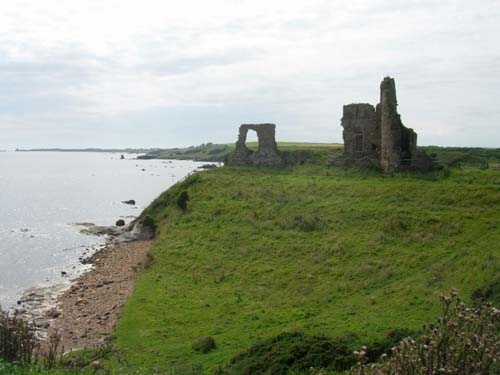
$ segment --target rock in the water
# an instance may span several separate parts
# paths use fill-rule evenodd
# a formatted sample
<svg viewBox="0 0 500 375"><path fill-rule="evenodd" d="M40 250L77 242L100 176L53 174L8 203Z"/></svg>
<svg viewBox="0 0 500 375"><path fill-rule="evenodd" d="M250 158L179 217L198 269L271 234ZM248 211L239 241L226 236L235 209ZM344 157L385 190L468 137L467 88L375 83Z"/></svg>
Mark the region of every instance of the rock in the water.
<svg viewBox="0 0 500 375"><path fill-rule="evenodd" d="M131 200L122 201L122 203L129 205L134 205L136 204L135 200L131 199Z"/></svg>
<svg viewBox="0 0 500 375"><path fill-rule="evenodd" d="M125 221L123 219L119 219L116 223L116 226L120 227L125 226Z"/></svg>
<svg viewBox="0 0 500 375"><path fill-rule="evenodd" d="M217 167L217 165L215 164L205 164L201 166L198 168L205 170L209 170L218 168Z"/></svg>

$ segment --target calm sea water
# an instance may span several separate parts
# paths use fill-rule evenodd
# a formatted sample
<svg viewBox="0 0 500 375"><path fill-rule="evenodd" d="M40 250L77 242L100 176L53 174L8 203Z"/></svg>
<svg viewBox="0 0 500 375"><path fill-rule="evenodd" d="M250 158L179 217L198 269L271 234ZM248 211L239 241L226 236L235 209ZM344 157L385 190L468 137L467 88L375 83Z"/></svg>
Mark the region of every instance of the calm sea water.
<svg viewBox="0 0 500 375"><path fill-rule="evenodd" d="M82 270L78 259L89 248L103 243L101 238L79 234L79 228L72 223L90 222L100 225L112 225L121 217L128 223L159 194L204 163L185 161L136 160L134 155L125 155L126 160L120 160L120 154L98 153L18 152L0 152L0 305L5 309L13 306L24 290L33 287L45 287L68 282L68 277L61 276L63 270L72 277ZM126 205L120 202L129 199L136 200L136 206Z"/></svg>

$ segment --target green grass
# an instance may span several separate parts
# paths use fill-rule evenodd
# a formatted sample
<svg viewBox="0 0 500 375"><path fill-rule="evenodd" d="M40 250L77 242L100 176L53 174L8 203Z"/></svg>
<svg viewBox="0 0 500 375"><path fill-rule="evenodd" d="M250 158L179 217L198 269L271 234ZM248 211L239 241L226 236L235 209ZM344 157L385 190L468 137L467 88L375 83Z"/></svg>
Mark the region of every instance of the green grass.
<svg viewBox="0 0 500 375"><path fill-rule="evenodd" d="M39 366L32 366L28 367L18 366L13 364L7 363L0 358L0 375L62 375L69 374L61 370L44 370ZM85 373L90 375L90 373Z"/></svg>
<svg viewBox="0 0 500 375"><path fill-rule="evenodd" d="M448 178L434 178L415 175L382 176L374 172L347 171L327 166L303 166L281 170L226 167L194 176L160 196L144 213L154 219L159 229L159 235L151 253L153 261L147 271L139 275L134 293L123 310L116 329L116 347L129 368L203 368L203 373L209 374L239 353L261 340L272 338L284 332L301 331L311 335L336 335L355 332L363 340L380 340L390 329L403 328L418 329L425 322L432 321L438 314L438 294L456 286L464 297L492 281L499 273L500 209L500 173L495 170L453 170ZM192 347L194 342L203 335L215 338L217 349L207 354L196 353ZM183 213L176 205L176 199L183 190L190 196L187 211Z"/></svg>
<svg viewBox="0 0 500 375"><path fill-rule="evenodd" d="M477 167L484 167L488 165L496 168L500 167L500 149L488 148L476 148L454 147L425 146L420 148L435 158L438 163L439 164L450 167L457 166L461 166L466 167L470 166Z"/></svg>
<svg viewBox="0 0 500 375"><path fill-rule="evenodd" d="M143 158L166 159L197 160L208 161L224 161L226 156L235 149L235 143L225 144L216 144L208 143L197 146L193 146L185 148L181 148L154 150L147 152ZM311 153L315 156L319 153L324 156L326 151L331 152L342 149L342 145L336 144L318 143L278 142L278 147L280 151L287 152L298 152L296 151ZM252 150L257 150L258 146L258 142L247 142L247 147Z"/></svg>
<svg viewBox="0 0 500 375"><path fill-rule="evenodd" d="M235 149L233 144L216 144L208 143L197 146L193 146L184 148L162 149L150 151L140 158L153 159L167 159L190 160L215 161L223 161L226 155Z"/></svg>
<svg viewBox="0 0 500 375"><path fill-rule="evenodd" d="M487 165L494 167L500 167L500 149L483 148L448 147L430 146L418 147L434 158L438 165L449 167L460 166L468 166L479 167ZM201 145L182 148L145 150L145 158L164 159L198 160L209 161L224 161L226 156L233 151L235 147L235 143L221 144L206 143ZM335 154L340 154L343 149L343 145L334 143L288 142L278 142L278 149L284 153L297 152L305 153L312 162L317 164L326 163ZM257 150L258 145L257 142L247 142L247 147L252 150Z"/></svg>

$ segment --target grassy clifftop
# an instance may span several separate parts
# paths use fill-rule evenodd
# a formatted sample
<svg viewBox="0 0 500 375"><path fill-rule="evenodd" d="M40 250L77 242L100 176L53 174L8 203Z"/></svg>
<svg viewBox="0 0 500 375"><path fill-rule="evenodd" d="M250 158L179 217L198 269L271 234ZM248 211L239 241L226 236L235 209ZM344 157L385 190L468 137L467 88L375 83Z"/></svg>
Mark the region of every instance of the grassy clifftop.
<svg viewBox="0 0 500 375"><path fill-rule="evenodd" d="M311 335L353 333L362 339L378 339L394 328L418 328L438 315L437 293L456 286L465 297L497 277L500 271L497 245L500 240L500 173L495 170L453 170L449 177L434 179L415 176L382 176L375 173L350 171L324 166L303 166L284 170L231 168L226 167L193 176L161 195L144 213L155 221L159 235L151 254L151 264L138 278L135 292L123 310L116 332L116 343L127 366L142 368L178 369L178 374L193 366L209 374L232 357L260 340L274 337L284 332L300 331ZM214 337L217 348L205 355L194 350L193 343L203 336ZM189 196L186 210L179 209L178 198L184 190Z"/></svg>
<svg viewBox="0 0 500 375"><path fill-rule="evenodd" d="M184 148L180 148L156 150L147 153L139 158L152 159L172 159L191 160L214 161L224 161L226 156L235 150L235 143L227 144L216 144L208 143L200 145ZM278 142L278 148L283 152L305 152L312 153L314 157L319 154L322 156L328 155L336 150L342 149L342 145L325 143L314 143ZM257 142L247 142L248 149L256 150L258 146Z"/></svg>
<svg viewBox="0 0 500 375"><path fill-rule="evenodd" d="M432 156L439 165L454 167L462 165L478 167L486 165L500 166L500 149L453 147L425 146L419 148ZM197 146L193 146L184 148L160 149L146 151L140 158L151 159L176 159L187 160L218 161L224 161L226 156L233 151L235 147L234 143L226 144L219 144L207 143ZM279 150L285 153L294 152L300 152L305 153L312 162L326 162L334 153L338 154L342 152L343 148L343 144L329 143L287 142L278 142L278 146ZM250 149L257 150L257 142L248 142L247 145Z"/></svg>

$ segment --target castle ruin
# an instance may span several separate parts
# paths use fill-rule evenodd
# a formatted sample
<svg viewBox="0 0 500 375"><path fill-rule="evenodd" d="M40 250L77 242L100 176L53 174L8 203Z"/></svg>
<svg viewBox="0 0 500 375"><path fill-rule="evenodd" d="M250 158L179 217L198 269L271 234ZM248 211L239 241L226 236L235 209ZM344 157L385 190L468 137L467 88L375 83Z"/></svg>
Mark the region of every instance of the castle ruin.
<svg viewBox="0 0 500 375"><path fill-rule="evenodd" d="M236 143L236 147L235 152L228 157L227 162L228 165L238 165L243 166L247 165L258 166L264 166L279 167L284 165L284 161L279 152L278 151L275 136L276 124L244 124L240 126L238 139ZM258 142L258 148L255 152L249 149L246 145L247 133L251 130L257 132Z"/></svg>
<svg viewBox="0 0 500 375"><path fill-rule="evenodd" d="M341 165L375 166L386 172L392 172L404 170L428 170L432 167L431 159L422 152L417 151L417 134L411 129L405 127L402 123L400 116L397 111L397 103L395 83L394 78L386 77L382 82L380 88L380 103L375 107L365 103L344 105L343 110L343 116L341 122L343 128L344 148L344 153L342 157L334 160L334 164Z"/></svg>

